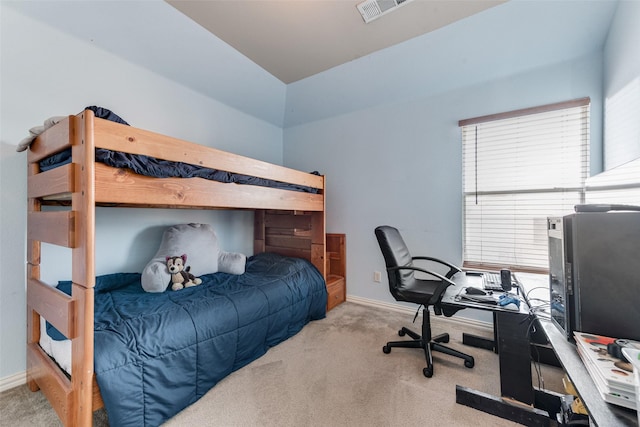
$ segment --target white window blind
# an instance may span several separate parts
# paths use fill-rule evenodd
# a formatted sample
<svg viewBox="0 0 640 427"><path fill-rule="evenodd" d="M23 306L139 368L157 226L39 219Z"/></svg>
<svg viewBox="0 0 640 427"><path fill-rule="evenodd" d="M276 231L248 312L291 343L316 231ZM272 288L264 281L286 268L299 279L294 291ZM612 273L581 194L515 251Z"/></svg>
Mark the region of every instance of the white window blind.
<svg viewBox="0 0 640 427"><path fill-rule="evenodd" d="M463 153L464 231L464 263L466 267L504 268L546 271L548 264L547 217L565 215L573 211L574 205L584 203L584 184L589 168L589 98L574 101L461 121Z"/></svg>

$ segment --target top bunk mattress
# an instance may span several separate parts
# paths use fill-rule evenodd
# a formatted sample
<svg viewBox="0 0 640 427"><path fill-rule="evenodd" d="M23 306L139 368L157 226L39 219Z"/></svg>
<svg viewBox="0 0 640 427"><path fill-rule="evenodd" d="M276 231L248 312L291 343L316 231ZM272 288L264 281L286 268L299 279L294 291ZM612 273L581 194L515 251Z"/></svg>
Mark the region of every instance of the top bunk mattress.
<svg viewBox="0 0 640 427"><path fill-rule="evenodd" d="M252 185L317 194L319 190L315 188L302 185L294 184L252 176L203 167L186 163L169 161L145 155L119 152L101 148L96 148L95 157L96 161L115 168L128 169L139 175L157 178L193 178L197 177L218 182ZM70 148L39 161L40 171L46 171L70 163L72 159L71 149ZM85 107L92 110L96 117L126 125L130 125L115 113L105 108L94 106ZM316 170L310 174L319 175Z"/></svg>

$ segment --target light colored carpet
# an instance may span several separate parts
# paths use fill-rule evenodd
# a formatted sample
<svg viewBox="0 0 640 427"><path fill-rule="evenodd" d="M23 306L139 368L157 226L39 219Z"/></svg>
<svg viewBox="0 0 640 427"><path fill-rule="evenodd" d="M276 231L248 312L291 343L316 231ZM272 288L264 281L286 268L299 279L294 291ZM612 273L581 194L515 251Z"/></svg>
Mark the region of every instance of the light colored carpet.
<svg viewBox="0 0 640 427"><path fill-rule="evenodd" d="M346 302L328 313L327 318L307 325L300 333L270 350L262 357L224 379L197 402L168 421L164 426L171 427L199 425L218 426L388 426L433 425L488 427L512 426L516 424L455 403L455 388L457 384L495 395L499 394L498 356L490 351L461 345L462 331L491 337L491 329L475 328L439 317L432 317L433 334L448 332L452 335L449 345L475 356L476 366L472 369L465 368L461 359L434 352L434 376L426 379L421 372L425 364L423 353L416 349L393 349L389 355L382 353L382 346L389 340L401 340L396 333L402 325L419 330L420 318L412 325L413 315ZM32 393L24 386L0 394L0 425L23 426L54 426L61 424L41 393ZM544 387L561 392L562 370L543 366ZM94 425L101 426L109 425L103 409L94 415ZM535 375L534 386L539 384Z"/></svg>

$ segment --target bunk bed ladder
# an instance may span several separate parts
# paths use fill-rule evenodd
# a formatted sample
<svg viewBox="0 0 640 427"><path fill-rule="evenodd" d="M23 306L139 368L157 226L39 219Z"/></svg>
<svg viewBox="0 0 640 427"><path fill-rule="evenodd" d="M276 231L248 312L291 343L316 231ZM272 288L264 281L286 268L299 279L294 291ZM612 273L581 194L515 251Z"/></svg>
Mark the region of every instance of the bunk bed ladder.
<svg viewBox="0 0 640 427"><path fill-rule="evenodd" d="M68 126L56 126L50 131L69 133L62 137L45 132L35 140L29 152L29 171L27 233L27 379L31 391L43 390L65 426L91 426L93 409L100 404L94 400L93 375L93 325L95 273L94 238L95 219L94 170L93 112L85 111L82 115L68 117ZM72 297L41 281L41 242L71 248L72 266ZM40 332L40 315L72 341L72 364L70 377L46 354L39 344ZM38 160L70 146L72 150L72 163L63 167L40 173ZM61 211L42 211L41 197L71 193L71 210ZM68 141L63 146L56 146L60 141Z"/></svg>

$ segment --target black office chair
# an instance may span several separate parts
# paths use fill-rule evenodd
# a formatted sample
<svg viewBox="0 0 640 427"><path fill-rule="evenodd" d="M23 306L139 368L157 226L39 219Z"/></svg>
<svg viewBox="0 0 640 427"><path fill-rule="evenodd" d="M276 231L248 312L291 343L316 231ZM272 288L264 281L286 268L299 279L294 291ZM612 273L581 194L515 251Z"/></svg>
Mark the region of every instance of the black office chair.
<svg viewBox="0 0 640 427"><path fill-rule="evenodd" d="M423 370L424 377L432 377L433 373L432 351L438 351L464 359L464 366L471 369L474 365L474 357L440 344L449 342L449 334L445 333L432 337L430 322L429 306L433 306L435 315L443 314L448 317L454 314L459 309L448 307L442 307L440 303L443 295L447 287L455 284L450 280L453 275L461 270L457 267L444 261L430 257L412 257L402 237L396 228L389 226L380 226L375 229L376 236L385 260L390 292L397 301L405 301L420 304L423 308L422 336L404 327L398 332L400 336L408 335L414 340L410 341L395 341L389 342L382 348L385 354L390 353L392 347L423 348L426 357L427 365ZM422 260L441 264L449 268L449 272L444 275L414 266L413 260ZM415 271L424 273L434 279L420 279L415 277Z"/></svg>

